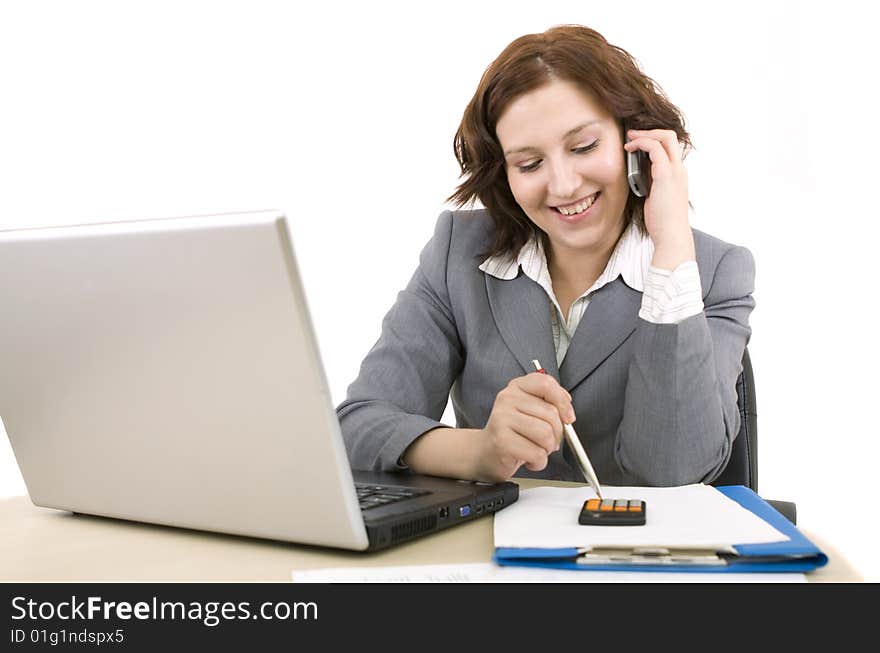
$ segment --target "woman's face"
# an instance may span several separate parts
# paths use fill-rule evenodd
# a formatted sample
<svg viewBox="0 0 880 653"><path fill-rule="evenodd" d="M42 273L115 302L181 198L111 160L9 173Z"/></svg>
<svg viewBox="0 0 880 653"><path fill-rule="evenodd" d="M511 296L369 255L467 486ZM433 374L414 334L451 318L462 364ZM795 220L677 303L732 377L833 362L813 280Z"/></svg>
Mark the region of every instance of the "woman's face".
<svg viewBox="0 0 880 653"><path fill-rule="evenodd" d="M518 98L505 109L496 126L496 133L504 152L507 175L512 194L527 216L548 236L552 254L557 260L585 254L602 254L613 248L623 229L625 207L629 191L626 175L622 133L616 121L588 94L569 81L553 81Z"/></svg>

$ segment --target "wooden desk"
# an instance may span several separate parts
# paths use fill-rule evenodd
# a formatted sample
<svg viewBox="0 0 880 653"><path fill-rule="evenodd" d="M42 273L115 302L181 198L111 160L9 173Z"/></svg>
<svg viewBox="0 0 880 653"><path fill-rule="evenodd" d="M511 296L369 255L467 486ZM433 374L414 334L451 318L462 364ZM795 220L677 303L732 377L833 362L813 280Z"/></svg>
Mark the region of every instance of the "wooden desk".
<svg viewBox="0 0 880 653"><path fill-rule="evenodd" d="M271 581L290 582L292 571L326 567L415 565L490 561L493 549L492 517L487 517L375 553L365 554L137 523L70 513L33 506L26 496L0 500L0 581ZM812 582L857 582L865 580L829 543L807 530L801 530L830 557L828 565L806 576ZM516 479L523 489L540 484L566 486L572 484Z"/></svg>

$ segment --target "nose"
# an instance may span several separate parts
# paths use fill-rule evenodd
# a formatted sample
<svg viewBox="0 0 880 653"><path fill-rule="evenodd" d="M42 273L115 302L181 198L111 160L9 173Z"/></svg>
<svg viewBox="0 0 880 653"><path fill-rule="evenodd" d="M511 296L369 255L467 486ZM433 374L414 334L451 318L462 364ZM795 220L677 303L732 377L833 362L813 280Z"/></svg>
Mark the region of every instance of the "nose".
<svg viewBox="0 0 880 653"><path fill-rule="evenodd" d="M572 197L581 186L581 179L574 163L567 156L559 160L552 162L549 166L549 173L548 191L551 196L561 200L576 199Z"/></svg>

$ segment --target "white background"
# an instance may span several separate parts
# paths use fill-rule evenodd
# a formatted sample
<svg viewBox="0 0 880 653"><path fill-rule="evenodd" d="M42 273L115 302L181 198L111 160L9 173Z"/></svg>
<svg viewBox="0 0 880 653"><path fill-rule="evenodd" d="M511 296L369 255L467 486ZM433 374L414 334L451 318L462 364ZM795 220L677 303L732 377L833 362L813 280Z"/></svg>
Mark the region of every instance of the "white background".
<svg viewBox="0 0 880 653"><path fill-rule="evenodd" d="M751 249L758 263L751 349L756 374L760 438L760 491L764 497L797 501L800 524L835 546L869 580L880 581L875 490L878 453L877 237L877 39L862 3L739 2L732 5L662 2L493 2L391 3L321 2L45 2L4 3L0 9L0 228L279 208L288 214L335 403L341 401L398 290L406 283L458 177L451 138L485 67L514 38L562 23L585 23L631 53L683 111L697 149L687 158L694 226ZM6 437L0 434L0 495L26 493Z"/></svg>

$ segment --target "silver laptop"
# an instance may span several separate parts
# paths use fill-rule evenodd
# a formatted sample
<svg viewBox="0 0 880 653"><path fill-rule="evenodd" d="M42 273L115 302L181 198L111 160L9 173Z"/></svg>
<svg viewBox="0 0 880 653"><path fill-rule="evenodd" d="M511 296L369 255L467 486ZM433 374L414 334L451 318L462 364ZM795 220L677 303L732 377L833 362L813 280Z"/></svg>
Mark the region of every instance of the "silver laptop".
<svg viewBox="0 0 880 653"><path fill-rule="evenodd" d="M0 413L32 502L38 506L159 524L356 550L379 549L489 514L513 503L519 495L516 483L483 484L407 474L381 474L351 471L311 325L285 217L278 211L259 212L3 231L0 239Z"/></svg>

